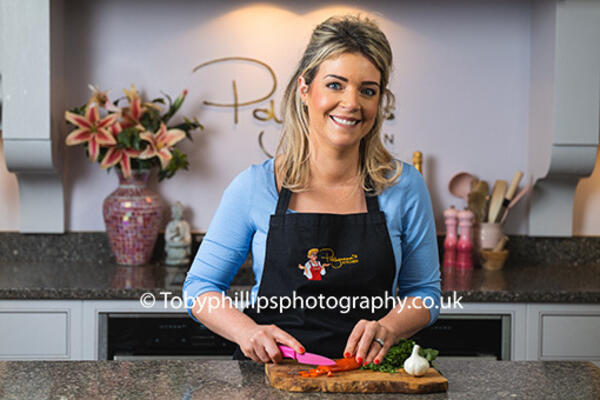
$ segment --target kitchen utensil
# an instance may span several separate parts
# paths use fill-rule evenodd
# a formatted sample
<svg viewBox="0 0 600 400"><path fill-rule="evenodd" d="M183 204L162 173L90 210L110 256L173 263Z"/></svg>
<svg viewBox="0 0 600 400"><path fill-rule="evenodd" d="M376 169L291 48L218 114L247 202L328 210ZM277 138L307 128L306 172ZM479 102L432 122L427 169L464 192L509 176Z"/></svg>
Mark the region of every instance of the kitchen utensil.
<svg viewBox="0 0 600 400"><path fill-rule="evenodd" d="M506 208L502 217L500 221L503 224L511 208L512 208L518 203L520 199L524 197L524 195L528 193L532 186L531 182L523 188L521 190L511 201Z"/></svg>
<svg viewBox="0 0 600 400"><path fill-rule="evenodd" d="M507 191L503 201L500 210L497 215L496 220L488 222L501 222L499 221L503 215L505 210L512 199L524 174L520 171L517 171Z"/></svg>
<svg viewBox="0 0 600 400"><path fill-rule="evenodd" d="M470 210L473 211L475 219L475 223L479 223L483 222L486 216L485 210L489 189L488 183L485 181L481 181L477 180L475 185L473 185L471 191L467 197L467 203Z"/></svg>
<svg viewBox="0 0 600 400"><path fill-rule="evenodd" d="M279 389L296 392L314 392L318 391L325 392L364 393L425 393L446 392L448 387L448 380L433 368L429 369L423 377L416 377L409 375L402 369L394 373L358 369L349 371L339 372L330 377L326 375L315 377L302 377L297 373L306 367L286 359L284 362L276 364L265 364L265 374L270 385Z"/></svg>
<svg viewBox="0 0 600 400"><path fill-rule="evenodd" d="M474 176L466 172L459 172L453 176L449 182L449 189L450 193L456 197L461 198L466 200L471 188L471 183L474 178Z"/></svg>
<svg viewBox="0 0 600 400"><path fill-rule="evenodd" d="M493 251L496 252L502 251L504 248L504 247L509 239L508 236L505 235L498 243L494 248Z"/></svg>
<svg viewBox="0 0 600 400"><path fill-rule="evenodd" d="M492 195L490 199L488 215L488 222L493 223L496 219L502 205L504 198L506 192L507 182L503 180L496 180L492 191Z"/></svg>
<svg viewBox="0 0 600 400"><path fill-rule="evenodd" d="M492 271L501 269L503 266L509 254L509 250L503 250L498 252L491 250L481 250L480 255L483 260L482 265L484 269Z"/></svg>
<svg viewBox="0 0 600 400"><path fill-rule="evenodd" d="M285 358L291 358L298 361L298 363L304 364L319 365L336 365L335 361L329 358L319 355L311 353L306 352L301 354L296 352L292 348L282 345L278 345L279 348L282 354Z"/></svg>

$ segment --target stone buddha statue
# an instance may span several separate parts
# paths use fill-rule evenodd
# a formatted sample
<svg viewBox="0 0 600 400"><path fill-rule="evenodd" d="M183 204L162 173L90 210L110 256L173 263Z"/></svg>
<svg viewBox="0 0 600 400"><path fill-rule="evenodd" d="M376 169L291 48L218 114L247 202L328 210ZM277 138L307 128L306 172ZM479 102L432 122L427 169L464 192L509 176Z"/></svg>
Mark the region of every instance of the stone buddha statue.
<svg viewBox="0 0 600 400"><path fill-rule="evenodd" d="M172 215L172 219L167 225L165 232L165 242L166 264L171 265L189 264L191 252L191 232L189 224L183 218L183 203L177 202L171 207Z"/></svg>

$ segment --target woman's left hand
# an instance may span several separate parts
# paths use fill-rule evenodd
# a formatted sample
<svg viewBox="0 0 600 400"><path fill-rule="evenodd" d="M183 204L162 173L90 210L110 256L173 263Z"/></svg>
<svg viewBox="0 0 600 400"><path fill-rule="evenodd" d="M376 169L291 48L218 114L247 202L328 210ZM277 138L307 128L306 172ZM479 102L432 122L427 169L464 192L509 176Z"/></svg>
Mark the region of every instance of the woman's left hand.
<svg viewBox="0 0 600 400"><path fill-rule="evenodd" d="M353 329L348 339L344 353L344 357L354 356L357 362L363 365L373 362L378 365L387 353L391 346L395 345L396 339L395 334L378 321L362 319L358 322ZM383 345L379 342L383 342Z"/></svg>

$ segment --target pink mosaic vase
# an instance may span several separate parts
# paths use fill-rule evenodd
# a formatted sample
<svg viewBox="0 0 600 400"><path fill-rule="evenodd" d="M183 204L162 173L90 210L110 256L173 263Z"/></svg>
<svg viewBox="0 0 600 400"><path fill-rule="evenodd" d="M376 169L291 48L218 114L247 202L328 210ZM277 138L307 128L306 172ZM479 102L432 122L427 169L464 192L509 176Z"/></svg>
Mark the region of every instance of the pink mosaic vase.
<svg viewBox="0 0 600 400"><path fill-rule="evenodd" d="M147 182L150 175L150 170L137 171L133 170L131 178L124 178L117 168L119 187L106 198L103 203L103 214L110 245L118 264L131 265L138 265L147 263L151 258L162 218L163 203L157 194L147 188Z"/></svg>

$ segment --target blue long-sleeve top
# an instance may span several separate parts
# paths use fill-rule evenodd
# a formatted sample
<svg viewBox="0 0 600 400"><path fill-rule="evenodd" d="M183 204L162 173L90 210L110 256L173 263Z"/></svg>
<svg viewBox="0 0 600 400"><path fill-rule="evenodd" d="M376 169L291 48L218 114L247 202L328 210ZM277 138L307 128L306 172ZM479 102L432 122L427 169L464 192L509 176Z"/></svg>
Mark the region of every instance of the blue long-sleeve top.
<svg viewBox="0 0 600 400"><path fill-rule="evenodd" d="M221 202L210 224L183 285L184 299L194 299L207 291L227 292L235 275L251 250L253 271L257 282L251 289L250 300L255 299L258 293L264 266L266 241L270 216L275 212L278 196L275 179L273 158L261 164L253 165L238 175L224 192ZM439 263L435 225L430 197L424 180L419 172L410 164L403 163L402 172L393 186L386 188L378 198L380 209L384 212L395 259L395 277L392 290L400 297L411 296L433 299L427 301L426 305L431 305L429 326L439 317L441 296ZM191 313L191 301L186 304L189 315L195 319Z"/></svg>

